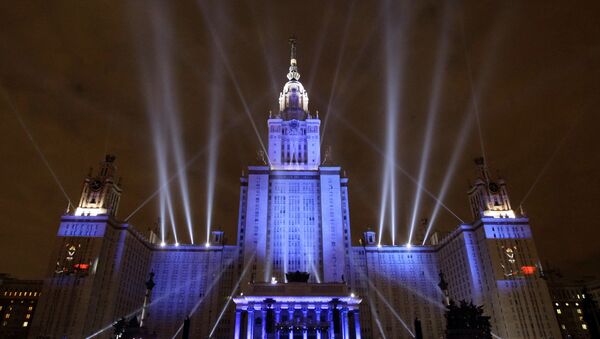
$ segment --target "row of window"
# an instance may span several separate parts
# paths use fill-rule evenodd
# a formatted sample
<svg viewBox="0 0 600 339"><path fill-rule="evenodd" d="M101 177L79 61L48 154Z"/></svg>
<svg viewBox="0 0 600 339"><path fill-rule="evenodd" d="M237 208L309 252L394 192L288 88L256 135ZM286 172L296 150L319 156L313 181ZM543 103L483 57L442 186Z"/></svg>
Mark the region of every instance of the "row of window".
<svg viewBox="0 0 600 339"><path fill-rule="evenodd" d="M29 323L28 321L24 321L22 324L22 327L28 327ZM8 322L7 321L3 321L2 324L2 326L7 326L8 324Z"/></svg>
<svg viewBox="0 0 600 339"><path fill-rule="evenodd" d="M569 304L571 303L567 302L563 304L568 307L571 305ZM560 303L559 302L555 302L555 306L560 306ZM579 306L579 303L575 302L574 304L575 306Z"/></svg>
<svg viewBox="0 0 600 339"><path fill-rule="evenodd" d="M581 324L581 328L584 330L587 330L588 328L587 324ZM562 330L566 330L566 325L562 324L561 323L561 328Z"/></svg>
<svg viewBox="0 0 600 339"><path fill-rule="evenodd" d="M557 308L556 311L557 314L562 314L562 310L559 308ZM576 311L578 314L582 314L582 310L578 308L577 307Z"/></svg>
<svg viewBox="0 0 600 339"><path fill-rule="evenodd" d="M36 292L28 291L22 292L24 291L5 291L3 295L6 296L24 297L31 296L36 297L39 295L41 295L41 292Z"/></svg>

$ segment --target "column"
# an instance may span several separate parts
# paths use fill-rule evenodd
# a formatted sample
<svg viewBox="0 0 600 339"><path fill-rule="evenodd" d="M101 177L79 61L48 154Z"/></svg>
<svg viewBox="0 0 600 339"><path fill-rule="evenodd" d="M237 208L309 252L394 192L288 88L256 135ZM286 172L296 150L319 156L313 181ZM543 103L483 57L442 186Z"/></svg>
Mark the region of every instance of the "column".
<svg viewBox="0 0 600 339"><path fill-rule="evenodd" d="M342 328L343 338L350 338L349 331L348 312L348 308L346 307L344 307L341 311L342 324Z"/></svg>
<svg viewBox="0 0 600 339"><path fill-rule="evenodd" d="M355 336L356 339L361 339L361 332L359 314L359 310L358 308L354 310L354 312Z"/></svg>
<svg viewBox="0 0 600 339"><path fill-rule="evenodd" d="M333 306L330 305L327 312L327 320L329 324L329 328L328 332L329 334L328 338L335 338L335 333L333 317Z"/></svg>
<svg viewBox="0 0 600 339"><path fill-rule="evenodd" d="M262 327L262 332L261 337L262 339L266 339L267 337L266 329L266 325L267 311L266 306L263 306L262 309L262 323L261 321Z"/></svg>
<svg viewBox="0 0 600 339"><path fill-rule="evenodd" d="M278 306L275 310L275 323L276 325L280 323L281 315L280 317L281 310ZM275 338L278 339L280 339L280 334L278 330L276 330L275 334Z"/></svg>
<svg viewBox="0 0 600 339"><path fill-rule="evenodd" d="M249 339L253 339L254 325L254 308L252 307L248 307L247 311L248 315L247 326L247 338Z"/></svg>
<svg viewBox="0 0 600 339"><path fill-rule="evenodd" d="M306 325L307 322L307 319L308 311L307 307L303 307L302 311L303 317L303 321ZM303 335L303 339L308 339L308 333L307 329L303 329L302 331Z"/></svg>
<svg viewBox="0 0 600 339"><path fill-rule="evenodd" d="M289 322L289 323L293 325L294 309L293 305L289 305L288 307L288 311L289 317L288 316ZM289 339L293 339L293 326L289 333Z"/></svg>
<svg viewBox="0 0 600 339"><path fill-rule="evenodd" d="M320 315L321 317L321 310L320 306L316 306L315 310L316 320L319 325L320 325L321 320ZM317 330L316 337L317 339L321 339L321 330Z"/></svg>
<svg viewBox="0 0 600 339"><path fill-rule="evenodd" d="M241 319L242 310L240 309L236 309L235 322L235 331L234 338L236 339L240 339L240 335Z"/></svg>

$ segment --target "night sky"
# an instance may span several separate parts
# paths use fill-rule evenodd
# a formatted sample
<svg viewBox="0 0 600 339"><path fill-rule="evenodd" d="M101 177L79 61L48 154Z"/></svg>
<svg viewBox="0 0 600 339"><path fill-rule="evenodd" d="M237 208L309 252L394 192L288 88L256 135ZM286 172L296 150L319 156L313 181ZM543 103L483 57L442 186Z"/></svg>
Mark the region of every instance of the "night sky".
<svg viewBox="0 0 600 339"><path fill-rule="evenodd" d="M473 159L482 154L477 121L473 116L478 112L485 154L492 173L506 178L514 209L521 203L530 220L541 259L572 275L600 274L599 218L600 164L599 152L600 12L599 1L471 1L394 1L392 6L372 1L185 2L155 1L4 1L0 3L0 178L0 270L25 278L42 278L46 271L60 217L68 202L40 154L44 156L71 201L78 202L82 181L92 165L96 170L105 153L115 154L124 192L118 217L124 218L158 188L152 121L158 121L157 114L179 121L182 129L175 142L167 143L169 174L177 173L171 145L179 143L189 164L187 174L196 243L205 242L207 164L211 109L218 110L218 160L213 217L213 227L224 229L231 245L235 242L240 176L245 165L256 164L260 144L244 109L245 105L265 143L268 110L276 111L278 94L285 82L289 58L288 35L298 36L298 63L302 81L309 93L311 112L319 111L323 126L327 118L323 149L331 149L329 163L342 165L350 179L351 226L355 243L366 227L377 227L381 192L387 92L399 100L397 135L398 167L417 178L435 77L443 79L424 186L437 196L460 135L467 137L443 202L463 220L471 220L465 191L475 175ZM397 238L406 242L416 190L415 184L400 169L397 173L398 225ZM158 199L153 199L130 219L134 226L144 232L158 216ZM175 201L180 242L188 243L177 181L170 186ZM459 220L442 209L434 228L445 233L455 228ZM424 194L418 219L430 217L436 202ZM386 74L399 75L397 91L386 90ZM391 55L400 68L388 70L384 48L394 46ZM172 98L168 113L149 103ZM389 226L383 240L389 244Z"/></svg>

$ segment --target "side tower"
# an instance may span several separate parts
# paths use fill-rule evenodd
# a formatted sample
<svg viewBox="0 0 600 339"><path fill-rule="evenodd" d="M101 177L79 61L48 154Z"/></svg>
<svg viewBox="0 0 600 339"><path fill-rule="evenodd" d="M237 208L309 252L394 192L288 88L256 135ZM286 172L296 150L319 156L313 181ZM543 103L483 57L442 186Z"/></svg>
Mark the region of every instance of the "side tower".
<svg viewBox="0 0 600 339"><path fill-rule="evenodd" d="M140 235L129 229L129 225L117 221L114 216L118 208L121 190L114 180L116 172L115 156L106 156L96 177L89 175L85 178L79 205L74 212L62 216L55 241L54 251L50 256L50 262L38 308L38 315L33 321L30 338L44 337L59 338L84 338L113 323L116 319L137 309L142 304L144 296L144 284L132 284L131 282L144 280L148 270L150 251Z"/></svg>
<svg viewBox="0 0 600 339"><path fill-rule="evenodd" d="M450 294L455 300L465 299L484 306L484 311L491 319L493 333L503 338L560 338L560 333L553 315L553 310L546 282L543 278L540 260L536 249L528 219L523 216L517 216L512 209L505 182L491 177L482 158L475 160L479 175L469 190L469 199L474 219L471 225L463 225L443 242L440 249L440 260L441 268L448 276L451 283Z"/></svg>

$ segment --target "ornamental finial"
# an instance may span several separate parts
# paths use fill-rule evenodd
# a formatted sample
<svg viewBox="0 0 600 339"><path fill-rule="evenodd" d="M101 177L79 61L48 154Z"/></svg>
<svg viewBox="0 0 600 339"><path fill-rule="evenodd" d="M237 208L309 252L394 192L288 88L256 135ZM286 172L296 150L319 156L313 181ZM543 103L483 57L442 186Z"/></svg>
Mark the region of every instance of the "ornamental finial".
<svg viewBox="0 0 600 339"><path fill-rule="evenodd" d="M291 64L294 63L295 63L296 55L296 42L297 40L294 34L292 34L288 39L290 44L291 52L290 56Z"/></svg>
<svg viewBox="0 0 600 339"><path fill-rule="evenodd" d="M289 39L288 40L290 44L290 65L288 75L287 73L287 78L290 80L297 80L301 77L298 71L296 56L296 46L297 40L295 36L296 35L291 35Z"/></svg>

